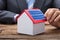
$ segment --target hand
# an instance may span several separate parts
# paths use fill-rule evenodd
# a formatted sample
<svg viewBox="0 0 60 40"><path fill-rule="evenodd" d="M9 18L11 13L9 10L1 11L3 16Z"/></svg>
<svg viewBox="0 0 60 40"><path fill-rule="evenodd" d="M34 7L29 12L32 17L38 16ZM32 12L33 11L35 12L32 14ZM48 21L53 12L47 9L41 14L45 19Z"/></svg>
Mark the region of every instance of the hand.
<svg viewBox="0 0 60 40"><path fill-rule="evenodd" d="M56 8L52 8L48 9L45 13L45 17L46 16L48 22L52 25L58 27L56 28L60 28L60 10Z"/></svg>

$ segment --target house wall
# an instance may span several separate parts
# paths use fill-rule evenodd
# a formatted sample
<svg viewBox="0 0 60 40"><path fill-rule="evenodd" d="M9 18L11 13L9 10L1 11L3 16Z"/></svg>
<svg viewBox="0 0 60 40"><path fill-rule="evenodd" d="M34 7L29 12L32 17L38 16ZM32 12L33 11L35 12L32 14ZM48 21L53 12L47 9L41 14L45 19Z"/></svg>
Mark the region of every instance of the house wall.
<svg viewBox="0 0 60 40"><path fill-rule="evenodd" d="M43 23L37 23L39 24L34 24L33 29L33 34L37 34L45 32L45 24Z"/></svg>
<svg viewBox="0 0 60 40"><path fill-rule="evenodd" d="M17 27L18 34L19 33L28 34L32 34L33 30L33 23L29 17L24 13L18 18Z"/></svg>

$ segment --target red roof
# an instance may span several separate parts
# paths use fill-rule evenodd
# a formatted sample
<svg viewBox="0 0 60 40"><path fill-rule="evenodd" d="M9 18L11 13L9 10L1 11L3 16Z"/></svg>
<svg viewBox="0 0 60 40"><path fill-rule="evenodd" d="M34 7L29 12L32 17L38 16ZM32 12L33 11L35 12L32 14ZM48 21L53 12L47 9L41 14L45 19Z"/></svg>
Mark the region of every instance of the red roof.
<svg viewBox="0 0 60 40"><path fill-rule="evenodd" d="M32 21L34 24L41 23L46 21L46 19L39 20L35 20L29 12L28 10L24 10L21 15L18 16L17 18L18 18L25 12ZM35 10L34 8L33 10Z"/></svg>

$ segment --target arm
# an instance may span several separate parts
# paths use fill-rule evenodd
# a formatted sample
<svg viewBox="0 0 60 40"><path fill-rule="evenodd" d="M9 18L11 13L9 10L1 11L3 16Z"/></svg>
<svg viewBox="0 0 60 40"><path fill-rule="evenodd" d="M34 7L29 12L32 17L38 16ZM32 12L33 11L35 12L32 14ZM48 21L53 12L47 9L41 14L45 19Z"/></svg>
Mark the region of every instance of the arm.
<svg viewBox="0 0 60 40"><path fill-rule="evenodd" d="M17 14L9 11L0 11L0 23L5 23L9 24L14 23L14 16Z"/></svg>
<svg viewBox="0 0 60 40"><path fill-rule="evenodd" d="M10 24L15 23L14 20L14 16L17 14L9 11L6 11L6 0L0 0L0 23L5 23Z"/></svg>

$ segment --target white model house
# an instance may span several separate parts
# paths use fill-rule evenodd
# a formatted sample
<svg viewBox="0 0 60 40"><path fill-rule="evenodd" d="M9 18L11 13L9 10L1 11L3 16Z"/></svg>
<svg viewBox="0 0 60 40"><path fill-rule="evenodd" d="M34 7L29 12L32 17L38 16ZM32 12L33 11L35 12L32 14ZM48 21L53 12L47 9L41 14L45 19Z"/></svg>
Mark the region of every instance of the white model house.
<svg viewBox="0 0 60 40"><path fill-rule="evenodd" d="M20 33L24 34L33 35L39 34L45 32L45 26L44 21L45 23L45 18L41 10L37 9L30 9L28 10L24 10L24 12L18 17L17 22L17 32Z"/></svg>

